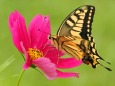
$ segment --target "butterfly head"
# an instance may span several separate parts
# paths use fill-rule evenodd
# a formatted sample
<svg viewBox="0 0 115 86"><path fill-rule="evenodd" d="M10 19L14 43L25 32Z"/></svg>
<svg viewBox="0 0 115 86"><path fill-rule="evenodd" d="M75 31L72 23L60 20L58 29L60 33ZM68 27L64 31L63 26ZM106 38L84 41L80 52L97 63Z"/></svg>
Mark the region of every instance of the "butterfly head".
<svg viewBox="0 0 115 86"><path fill-rule="evenodd" d="M53 46L57 48L57 50L59 45L58 40L58 36L54 35L50 35L49 37L50 41L51 39L52 41Z"/></svg>
<svg viewBox="0 0 115 86"><path fill-rule="evenodd" d="M57 36L55 35L51 35L50 34L49 39L53 41L54 40L56 40Z"/></svg>

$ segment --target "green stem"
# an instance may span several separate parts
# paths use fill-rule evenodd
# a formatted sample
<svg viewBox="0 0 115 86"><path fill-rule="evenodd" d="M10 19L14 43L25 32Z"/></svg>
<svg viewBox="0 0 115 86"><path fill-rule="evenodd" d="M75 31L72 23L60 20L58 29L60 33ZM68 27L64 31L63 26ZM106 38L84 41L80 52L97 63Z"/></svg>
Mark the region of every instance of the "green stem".
<svg viewBox="0 0 115 86"><path fill-rule="evenodd" d="M18 78L17 85L18 86L19 86L20 81L22 77L25 70L22 70Z"/></svg>

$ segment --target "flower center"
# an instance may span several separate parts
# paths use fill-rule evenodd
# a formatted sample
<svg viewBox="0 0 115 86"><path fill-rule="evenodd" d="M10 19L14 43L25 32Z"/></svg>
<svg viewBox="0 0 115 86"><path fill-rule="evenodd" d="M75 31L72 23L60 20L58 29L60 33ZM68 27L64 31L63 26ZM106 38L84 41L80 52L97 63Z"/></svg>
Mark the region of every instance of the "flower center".
<svg viewBox="0 0 115 86"><path fill-rule="evenodd" d="M29 48L28 53L31 60L34 60L43 56L43 54L40 50L31 48Z"/></svg>

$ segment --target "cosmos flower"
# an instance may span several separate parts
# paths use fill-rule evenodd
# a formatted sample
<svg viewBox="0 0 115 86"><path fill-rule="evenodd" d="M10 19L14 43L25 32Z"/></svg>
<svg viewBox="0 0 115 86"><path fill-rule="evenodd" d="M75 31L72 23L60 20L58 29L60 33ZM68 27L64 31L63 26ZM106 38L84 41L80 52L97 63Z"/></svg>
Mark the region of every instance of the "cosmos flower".
<svg viewBox="0 0 115 86"><path fill-rule="evenodd" d="M13 42L15 46L19 51L20 52L24 55L25 59L25 64L24 62L23 69L25 70L32 66L33 65L42 71L42 73L44 73L47 78L51 80L57 78L63 78L74 77L78 77L78 73L68 72L62 72L58 69L61 68L61 69L72 68L78 66L83 62L81 61L77 61L76 59L72 58L60 58L58 59L58 53L59 53L61 57L64 54L60 52L53 47L48 45L51 45L51 41L48 38L49 33L50 35L50 23L49 18L48 16L36 15L32 20L29 25L28 30L26 26L24 17L17 11L14 11L14 12L10 14L9 19L9 25L12 36ZM58 61L58 64L57 62Z"/></svg>

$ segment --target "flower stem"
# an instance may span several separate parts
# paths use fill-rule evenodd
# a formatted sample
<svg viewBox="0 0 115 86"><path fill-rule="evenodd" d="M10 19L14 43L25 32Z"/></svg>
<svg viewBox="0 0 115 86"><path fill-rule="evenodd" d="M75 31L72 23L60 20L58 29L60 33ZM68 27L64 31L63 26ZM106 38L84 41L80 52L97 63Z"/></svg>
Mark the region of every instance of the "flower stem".
<svg viewBox="0 0 115 86"><path fill-rule="evenodd" d="M19 84L24 72L26 71L24 70L22 70L18 78L17 85L15 86L19 86Z"/></svg>

